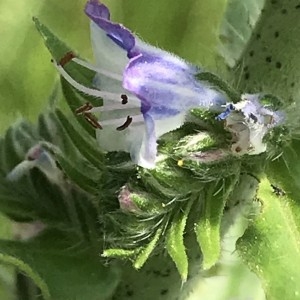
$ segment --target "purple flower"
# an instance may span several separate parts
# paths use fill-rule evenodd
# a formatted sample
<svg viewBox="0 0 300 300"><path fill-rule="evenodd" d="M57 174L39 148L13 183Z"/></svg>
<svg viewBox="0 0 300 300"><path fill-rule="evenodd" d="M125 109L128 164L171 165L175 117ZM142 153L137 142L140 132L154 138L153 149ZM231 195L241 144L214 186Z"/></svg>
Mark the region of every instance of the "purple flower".
<svg viewBox="0 0 300 300"><path fill-rule="evenodd" d="M240 156L245 154L256 155L265 152L267 149L267 145L264 139L267 133L276 126L282 125L285 119L285 114L281 111L276 111L269 106L263 104L261 101L265 97L260 94L242 94L240 103L234 104L229 104L225 110L216 118L219 120L225 120L225 128L233 134L233 142L231 149L233 154Z"/></svg>
<svg viewBox="0 0 300 300"><path fill-rule="evenodd" d="M186 62L180 58L172 54L144 43L121 24L114 23L110 19L110 13L107 7L96 0L90 0L86 5L85 11L91 20L91 37L96 63L96 67L76 58L71 59L84 67L94 70L97 74L94 79L95 89L86 88L78 83L68 75L61 65L56 66L59 71L74 87L87 94L103 98L103 106L92 108L84 112L100 114L100 118L97 135L100 145L107 151L115 151L122 150L130 152L133 161L142 167L151 168L155 166L157 140L160 136L181 126L185 120L186 115L190 109L199 107L213 110L217 110L226 103L226 97L203 82L196 80L195 75L200 73L200 69Z"/></svg>

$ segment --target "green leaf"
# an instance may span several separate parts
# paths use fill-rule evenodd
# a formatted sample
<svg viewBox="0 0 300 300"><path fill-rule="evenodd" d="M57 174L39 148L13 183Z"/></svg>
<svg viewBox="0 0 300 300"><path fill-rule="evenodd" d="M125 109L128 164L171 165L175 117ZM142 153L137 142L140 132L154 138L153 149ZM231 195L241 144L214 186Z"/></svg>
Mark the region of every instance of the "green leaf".
<svg viewBox="0 0 300 300"><path fill-rule="evenodd" d="M95 140L85 136L84 133L77 128L75 130L75 127L61 111L57 109L56 114L59 120L66 132L74 144L77 150L92 164L97 168L101 168L104 158L104 154L97 149L98 145Z"/></svg>
<svg viewBox="0 0 300 300"><path fill-rule="evenodd" d="M278 158L272 161L268 162L266 173L271 183L277 185L290 195L292 199L300 203L297 199L299 199L300 185L299 179L300 177L300 141L293 139L291 143L282 149L282 155Z"/></svg>
<svg viewBox="0 0 300 300"><path fill-rule="evenodd" d="M135 250L117 249L107 249L103 251L102 256L103 257L115 258L128 259L128 258L130 259L134 256L136 255L139 250Z"/></svg>
<svg viewBox="0 0 300 300"><path fill-rule="evenodd" d="M188 259L184 243L184 232L186 225L187 219L195 199L189 199L183 211L179 210L175 216L172 220L171 225L168 231L166 239L166 248L168 252L175 264L181 276L183 282L186 282L188 273Z"/></svg>
<svg viewBox="0 0 300 300"><path fill-rule="evenodd" d="M134 268L139 269L143 266L149 257L156 246L160 237L162 233L162 229L160 227L156 232L154 236L147 246L144 247L139 253L136 259L135 260L134 265L133 263Z"/></svg>
<svg viewBox="0 0 300 300"><path fill-rule="evenodd" d="M86 131L89 135L95 138L95 131L93 127L87 122L83 116L78 116L75 111L86 102L83 97L78 94L74 89L66 80L62 79L61 81L61 85L64 96L65 99L70 109L78 122Z"/></svg>
<svg viewBox="0 0 300 300"><path fill-rule="evenodd" d="M1 145L0 164L0 168L2 172L6 174L21 161L25 158L25 154L26 154L30 147L34 146L38 140L38 136L33 125L24 120L18 121L10 127L8 129L5 134L4 138L0 141Z"/></svg>
<svg viewBox="0 0 300 300"><path fill-rule="evenodd" d="M84 168L80 169L78 165L76 165L76 160L75 162L71 162L70 160L66 158L64 154L56 148L53 147L52 148L50 144L48 148L53 153L59 164L66 174L71 181L83 190L89 193L94 195L98 194L97 183L97 178L95 178L89 174L90 173L84 171ZM46 146L48 145L43 145Z"/></svg>
<svg viewBox="0 0 300 300"><path fill-rule="evenodd" d="M240 255L249 268L261 278L266 294L266 299L298 299L300 296L300 291L299 287L300 277L299 267L300 263L300 211L299 207L293 200L286 196L278 197L273 193L269 182L266 179L261 182L257 197L263 202L262 212L248 228L237 244L237 248Z"/></svg>
<svg viewBox="0 0 300 300"><path fill-rule="evenodd" d="M71 51L73 50L69 47L63 42L56 37L45 25L40 22L38 18L34 17L33 16L33 20L37 29L43 38L46 46L55 60L58 61L67 53Z"/></svg>
<svg viewBox="0 0 300 300"><path fill-rule="evenodd" d="M259 18L264 5L265 0L229 0L227 6L224 18L221 24L219 36L220 40L219 52L226 62L230 67L234 67L240 58L250 38L256 24Z"/></svg>
<svg viewBox="0 0 300 300"><path fill-rule="evenodd" d="M103 154L96 149L97 145L93 143L92 137L89 142L88 139L81 136L82 131L78 131L74 128L72 123L68 120L61 111L57 110L55 112L49 111L39 117L38 131L40 135L51 143L39 143L47 150L54 155L60 166L69 178L82 189L90 193L95 194L97 193L97 181L101 175L100 169L103 165L100 158L103 158Z"/></svg>
<svg viewBox="0 0 300 300"><path fill-rule="evenodd" d="M119 276L118 271L114 268L104 267L99 258L99 255L92 250L87 248L83 249L79 252L66 248L58 241L63 237L52 232L48 235L35 241L25 242L20 242L0 241L0 261L11 264L18 268L29 276L39 287L44 298L47 299L64 300L109 299L117 284Z"/></svg>
<svg viewBox="0 0 300 300"><path fill-rule="evenodd" d="M40 116L40 125L37 131L31 124L24 121L18 122L9 128L4 138L0 140L1 157L0 170L1 168L0 181L0 210L13 219L17 221L26 221L39 220L50 226L61 230L75 233L82 239L92 240L92 235L96 241L100 236L95 233L98 222L97 217L97 211L89 196L78 189L74 187L73 183L68 182L57 167L58 174L61 174L56 183L50 182L46 175L36 168L28 171L19 179L12 182L6 179L6 175L18 164L25 159L26 154L29 149L43 139L47 139L51 141L56 142L64 149L70 159L76 162L78 166L78 170L67 161L65 164L74 169L71 177L77 179L78 183L84 188L96 193L96 182L90 177L95 175L95 168L91 165L80 154L70 139L54 113L50 111L46 114ZM43 142L50 151L54 150L61 154L59 149L51 144ZM78 175L83 168L90 176L82 175ZM60 160L65 163L64 157ZM38 135L42 134L43 138Z"/></svg>
<svg viewBox="0 0 300 300"><path fill-rule="evenodd" d="M220 228L224 207L229 195L231 192L237 181L237 176L233 176L212 183L208 186L205 194L204 199L200 198L199 201L203 205L201 209L199 218L194 228L199 246L200 246L203 256L203 269L205 270L211 268L219 259L221 251Z"/></svg>
<svg viewBox="0 0 300 300"><path fill-rule="evenodd" d="M43 38L46 46L57 63L63 58L64 58L66 54L70 52L75 52L63 42L50 30L36 18L34 16L33 20L39 32ZM93 86L92 85L93 79L96 73L95 72L81 66L70 60L64 67L74 80L89 87ZM103 100L96 99L93 97L89 97L85 94L85 98L89 101L95 104L101 105ZM75 108L71 106L77 102L76 98L73 103L69 98L68 104L69 104L71 109ZM75 91L75 90L69 83L65 82L68 85ZM77 91L75 92L79 94L83 94L81 92Z"/></svg>

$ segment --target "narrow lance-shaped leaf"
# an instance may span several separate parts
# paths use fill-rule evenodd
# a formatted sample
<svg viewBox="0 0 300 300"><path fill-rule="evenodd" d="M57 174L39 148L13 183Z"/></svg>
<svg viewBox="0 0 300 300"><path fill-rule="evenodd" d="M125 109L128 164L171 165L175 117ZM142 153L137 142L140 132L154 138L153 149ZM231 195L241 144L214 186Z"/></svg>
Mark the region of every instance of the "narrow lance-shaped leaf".
<svg viewBox="0 0 300 300"><path fill-rule="evenodd" d="M52 33L52 31L50 30L36 18L34 16L33 20L39 32L43 38L46 46L50 52L55 61L57 61L53 63L60 62L67 54L74 51L68 46ZM65 69L69 72L73 79L87 86L92 86L93 79L95 75L95 72L81 66L71 61L68 61L65 66ZM78 99L74 98L74 103L71 98L68 98L68 103L72 111L74 112L73 108L78 104ZM87 99L91 102L99 105L99 100L101 105L101 100L91 97L87 97L85 94L86 99ZM77 94L74 89L70 84L65 82L65 84L69 85L72 90Z"/></svg>
<svg viewBox="0 0 300 300"><path fill-rule="evenodd" d="M74 127L74 126L60 110L56 110L56 114L60 122L70 138L80 153L87 159L97 168L101 168L102 163L103 165L104 154L100 152L97 148L98 145L96 143L94 139L94 141L88 137L85 137L83 132L79 132L79 130Z"/></svg>
<svg viewBox="0 0 300 300"><path fill-rule="evenodd" d="M142 249L135 260L134 265L133 263L134 268L139 269L143 266L153 251L157 244L162 232L162 230L160 227L156 232L154 236L147 246L146 245L144 249Z"/></svg>
<svg viewBox="0 0 300 300"><path fill-rule="evenodd" d="M92 194L96 194L98 193L97 188L97 182L91 177L87 174L84 173L83 170L79 170L78 167L68 160L60 150L48 144L43 144L43 146L51 152L53 153L59 164L69 178L76 184L85 191Z"/></svg>
<svg viewBox="0 0 300 300"><path fill-rule="evenodd" d="M203 206L201 210L198 222L195 225L195 231L197 238L198 243L201 249L203 256L203 269L208 269L212 267L218 260L220 256L221 251L220 228L221 222L221 218L223 214L223 210L227 199L233 188L237 180L237 176L233 176L211 183L205 195L205 199L202 204Z"/></svg>
<svg viewBox="0 0 300 300"><path fill-rule="evenodd" d="M184 243L184 232L186 225L187 219L195 199L196 198L188 199L183 211L179 210L173 219L170 227L167 234L166 241L166 247L168 252L175 264L181 276L183 282L187 281L188 269L188 258L186 253L186 249Z"/></svg>

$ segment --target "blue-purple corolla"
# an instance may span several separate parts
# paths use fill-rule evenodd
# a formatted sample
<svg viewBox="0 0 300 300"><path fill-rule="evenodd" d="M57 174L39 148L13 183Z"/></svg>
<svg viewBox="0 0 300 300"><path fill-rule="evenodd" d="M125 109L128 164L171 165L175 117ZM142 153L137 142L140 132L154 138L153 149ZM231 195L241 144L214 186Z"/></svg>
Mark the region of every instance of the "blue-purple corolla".
<svg viewBox="0 0 300 300"><path fill-rule="evenodd" d="M75 62L96 72L94 80L94 89L88 88L78 83L64 70L63 65L58 63L56 67L64 78L77 89L87 94L104 99L102 107L88 107L85 113L99 114L97 134L97 138L102 148L107 151L125 151L130 152L132 160L137 164L146 168L155 168L157 149L157 140L161 135L180 127L184 122L187 114L191 108L201 108L219 111L222 105L226 104L227 98L223 93L209 86L207 82L198 81L195 76L202 71L197 67L186 62L180 58L170 53L144 43L121 24L115 23L110 20L110 13L107 7L96 0L91 0L86 3L85 11L91 20L91 38L96 62L95 66L90 64L75 57L70 58ZM95 125L95 120L91 120Z"/></svg>

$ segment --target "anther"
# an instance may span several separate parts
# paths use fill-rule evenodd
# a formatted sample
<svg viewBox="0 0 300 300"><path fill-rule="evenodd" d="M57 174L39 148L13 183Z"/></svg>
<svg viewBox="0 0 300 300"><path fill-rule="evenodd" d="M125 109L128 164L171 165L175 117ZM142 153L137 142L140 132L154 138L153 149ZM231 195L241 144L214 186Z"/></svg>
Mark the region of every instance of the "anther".
<svg viewBox="0 0 300 300"><path fill-rule="evenodd" d="M75 110L75 113L78 115L82 113L84 113L89 110L93 108L93 105L90 103L88 102L83 105L79 107Z"/></svg>
<svg viewBox="0 0 300 300"><path fill-rule="evenodd" d="M89 123L91 125L96 129L102 129L102 127L95 116L90 113L85 112L83 115L84 117Z"/></svg>
<svg viewBox="0 0 300 300"><path fill-rule="evenodd" d="M253 123L257 123L258 119L253 113L250 113L249 117L255 122Z"/></svg>
<svg viewBox="0 0 300 300"><path fill-rule="evenodd" d="M129 116L127 116L127 118L124 124L116 128L116 130L121 131L125 130L132 122L133 118Z"/></svg>
<svg viewBox="0 0 300 300"><path fill-rule="evenodd" d="M128 103L128 99L127 95L123 94L121 96L122 102L120 102L124 105Z"/></svg>
<svg viewBox="0 0 300 300"><path fill-rule="evenodd" d="M63 67L68 63L74 58L76 57L74 53L71 51L68 52L60 59L58 64Z"/></svg>
<svg viewBox="0 0 300 300"><path fill-rule="evenodd" d="M237 152L238 153L242 151L242 148L238 146L235 148L236 153Z"/></svg>

